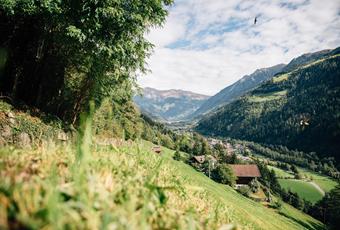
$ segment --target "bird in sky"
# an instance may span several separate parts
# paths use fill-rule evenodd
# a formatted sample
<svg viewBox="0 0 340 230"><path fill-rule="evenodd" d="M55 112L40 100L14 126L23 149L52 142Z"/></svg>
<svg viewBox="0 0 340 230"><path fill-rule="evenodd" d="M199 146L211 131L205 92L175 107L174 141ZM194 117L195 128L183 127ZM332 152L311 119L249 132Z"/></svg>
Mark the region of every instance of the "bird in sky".
<svg viewBox="0 0 340 230"><path fill-rule="evenodd" d="M255 17L254 21L254 25L256 25L257 21L257 17Z"/></svg>

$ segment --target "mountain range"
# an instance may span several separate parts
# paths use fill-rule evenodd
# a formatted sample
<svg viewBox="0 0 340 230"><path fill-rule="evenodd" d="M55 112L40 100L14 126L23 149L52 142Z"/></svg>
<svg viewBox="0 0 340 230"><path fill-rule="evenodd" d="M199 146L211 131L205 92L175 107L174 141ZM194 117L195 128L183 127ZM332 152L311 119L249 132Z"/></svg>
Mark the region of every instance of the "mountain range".
<svg viewBox="0 0 340 230"><path fill-rule="evenodd" d="M317 152L322 155L332 156L340 161L340 135L339 131L340 123L339 115L340 111L340 49L317 52L313 54L303 55L295 59L278 74L236 100L205 116L197 125L196 131L206 135L228 137L268 144L283 145L291 149L296 149L308 152Z"/></svg>
<svg viewBox="0 0 340 230"><path fill-rule="evenodd" d="M245 76L233 84L225 88L215 95L210 98L204 103L203 103L201 107L192 114L192 118L197 117L226 104L236 99L266 80L272 77L277 73L282 71L285 66L284 64L280 64L272 67L259 69L253 73Z"/></svg>
<svg viewBox="0 0 340 230"><path fill-rule="evenodd" d="M183 121L199 120L206 115L221 107L230 103L249 92L268 80L272 78L277 74L288 72L292 71L297 68L319 59L330 55L337 51L327 50L323 50L317 52L307 53L295 58L287 64L279 64L271 67L258 69L252 73L243 77L232 85L226 87L215 95L211 97L187 91L170 89L172 90L159 90L147 87L143 89L142 96L137 96L133 99L142 112L155 120L172 122Z"/></svg>
<svg viewBox="0 0 340 230"><path fill-rule="evenodd" d="M177 121L184 120L190 115L198 109L210 96L195 93L187 91L171 89L172 90L159 90L147 87L148 88L144 88L141 96L135 96L134 100L137 105L143 113L158 120L165 121L170 121L172 122Z"/></svg>

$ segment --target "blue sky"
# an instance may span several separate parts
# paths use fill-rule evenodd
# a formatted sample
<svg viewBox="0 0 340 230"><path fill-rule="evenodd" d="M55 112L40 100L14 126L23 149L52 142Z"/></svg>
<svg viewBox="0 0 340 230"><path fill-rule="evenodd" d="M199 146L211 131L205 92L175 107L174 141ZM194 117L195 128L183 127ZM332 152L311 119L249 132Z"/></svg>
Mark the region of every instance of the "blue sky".
<svg viewBox="0 0 340 230"><path fill-rule="evenodd" d="M151 72L146 75L137 77L139 84L143 87L151 87L159 89L182 89L205 94L212 95L246 75L251 73L260 68L272 66L281 63L287 63L293 58L301 54L340 46L340 0L278 0L274 1L264 0L249 1L245 0L178 0L169 10L169 17L162 28L154 28L146 35L149 40L155 44L155 51L148 61L148 65ZM254 25L254 19L257 15L258 23Z"/></svg>

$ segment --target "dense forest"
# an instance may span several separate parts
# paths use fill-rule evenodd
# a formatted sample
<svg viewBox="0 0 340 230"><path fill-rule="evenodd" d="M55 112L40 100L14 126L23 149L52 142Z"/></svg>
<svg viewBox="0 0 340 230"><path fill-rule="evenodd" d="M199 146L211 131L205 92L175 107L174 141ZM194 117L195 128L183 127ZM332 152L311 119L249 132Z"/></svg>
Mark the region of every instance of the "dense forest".
<svg viewBox="0 0 340 230"><path fill-rule="evenodd" d="M153 45L145 39L144 35L152 27L159 26L164 22L167 12L164 6L172 4L171 0L158 1L152 0L142 1L98 1L94 0L64 1L51 1L47 0L39 1L30 0L26 1L7 0L0 2L0 22L1 26L0 49L1 64L0 69L0 92L2 96L14 101L22 101L26 104L55 115L67 122L76 123L81 112L86 110L89 101L93 100L98 108L104 98L110 98L116 107L128 103L132 97L132 89L135 84L135 76L137 72L145 72L145 60L150 55Z"/></svg>
<svg viewBox="0 0 340 230"><path fill-rule="evenodd" d="M207 135L229 137L257 142L261 143L286 146L291 149L296 149L308 152L316 152L322 156L334 156L339 163L340 158L339 151L340 147L339 120L340 72L340 57L335 49L331 57L323 58L299 68L291 72L279 74L274 77L238 100L226 106L202 119L195 130Z"/></svg>

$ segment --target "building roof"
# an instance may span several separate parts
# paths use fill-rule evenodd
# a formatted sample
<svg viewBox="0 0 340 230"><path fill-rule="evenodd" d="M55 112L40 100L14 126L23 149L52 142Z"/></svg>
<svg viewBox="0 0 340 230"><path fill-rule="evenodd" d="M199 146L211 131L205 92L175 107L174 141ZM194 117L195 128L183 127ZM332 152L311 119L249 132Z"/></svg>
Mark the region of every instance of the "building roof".
<svg viewBox="0 0 340 230"><path fill-rule="evenodd" d="M154 152L160 153L161 151L161 147L159 146L153 146L152 149Z"/></svg>
<svg viewBox="0 0 340 230"><path fill-rule="evenodd" d="M261 177L261 176L260 172L256 164L246 165L232 164L234 165L230 165L230 166L233 171L235 175L235 176L240 177Z"/></svg>
<svg viewBox="0 0 340 230"><path fill-rule="evenodd" d="M193 156L194 159L199 163L203 163L205 160L205 155L200 155L202 156Z"/></svg>

